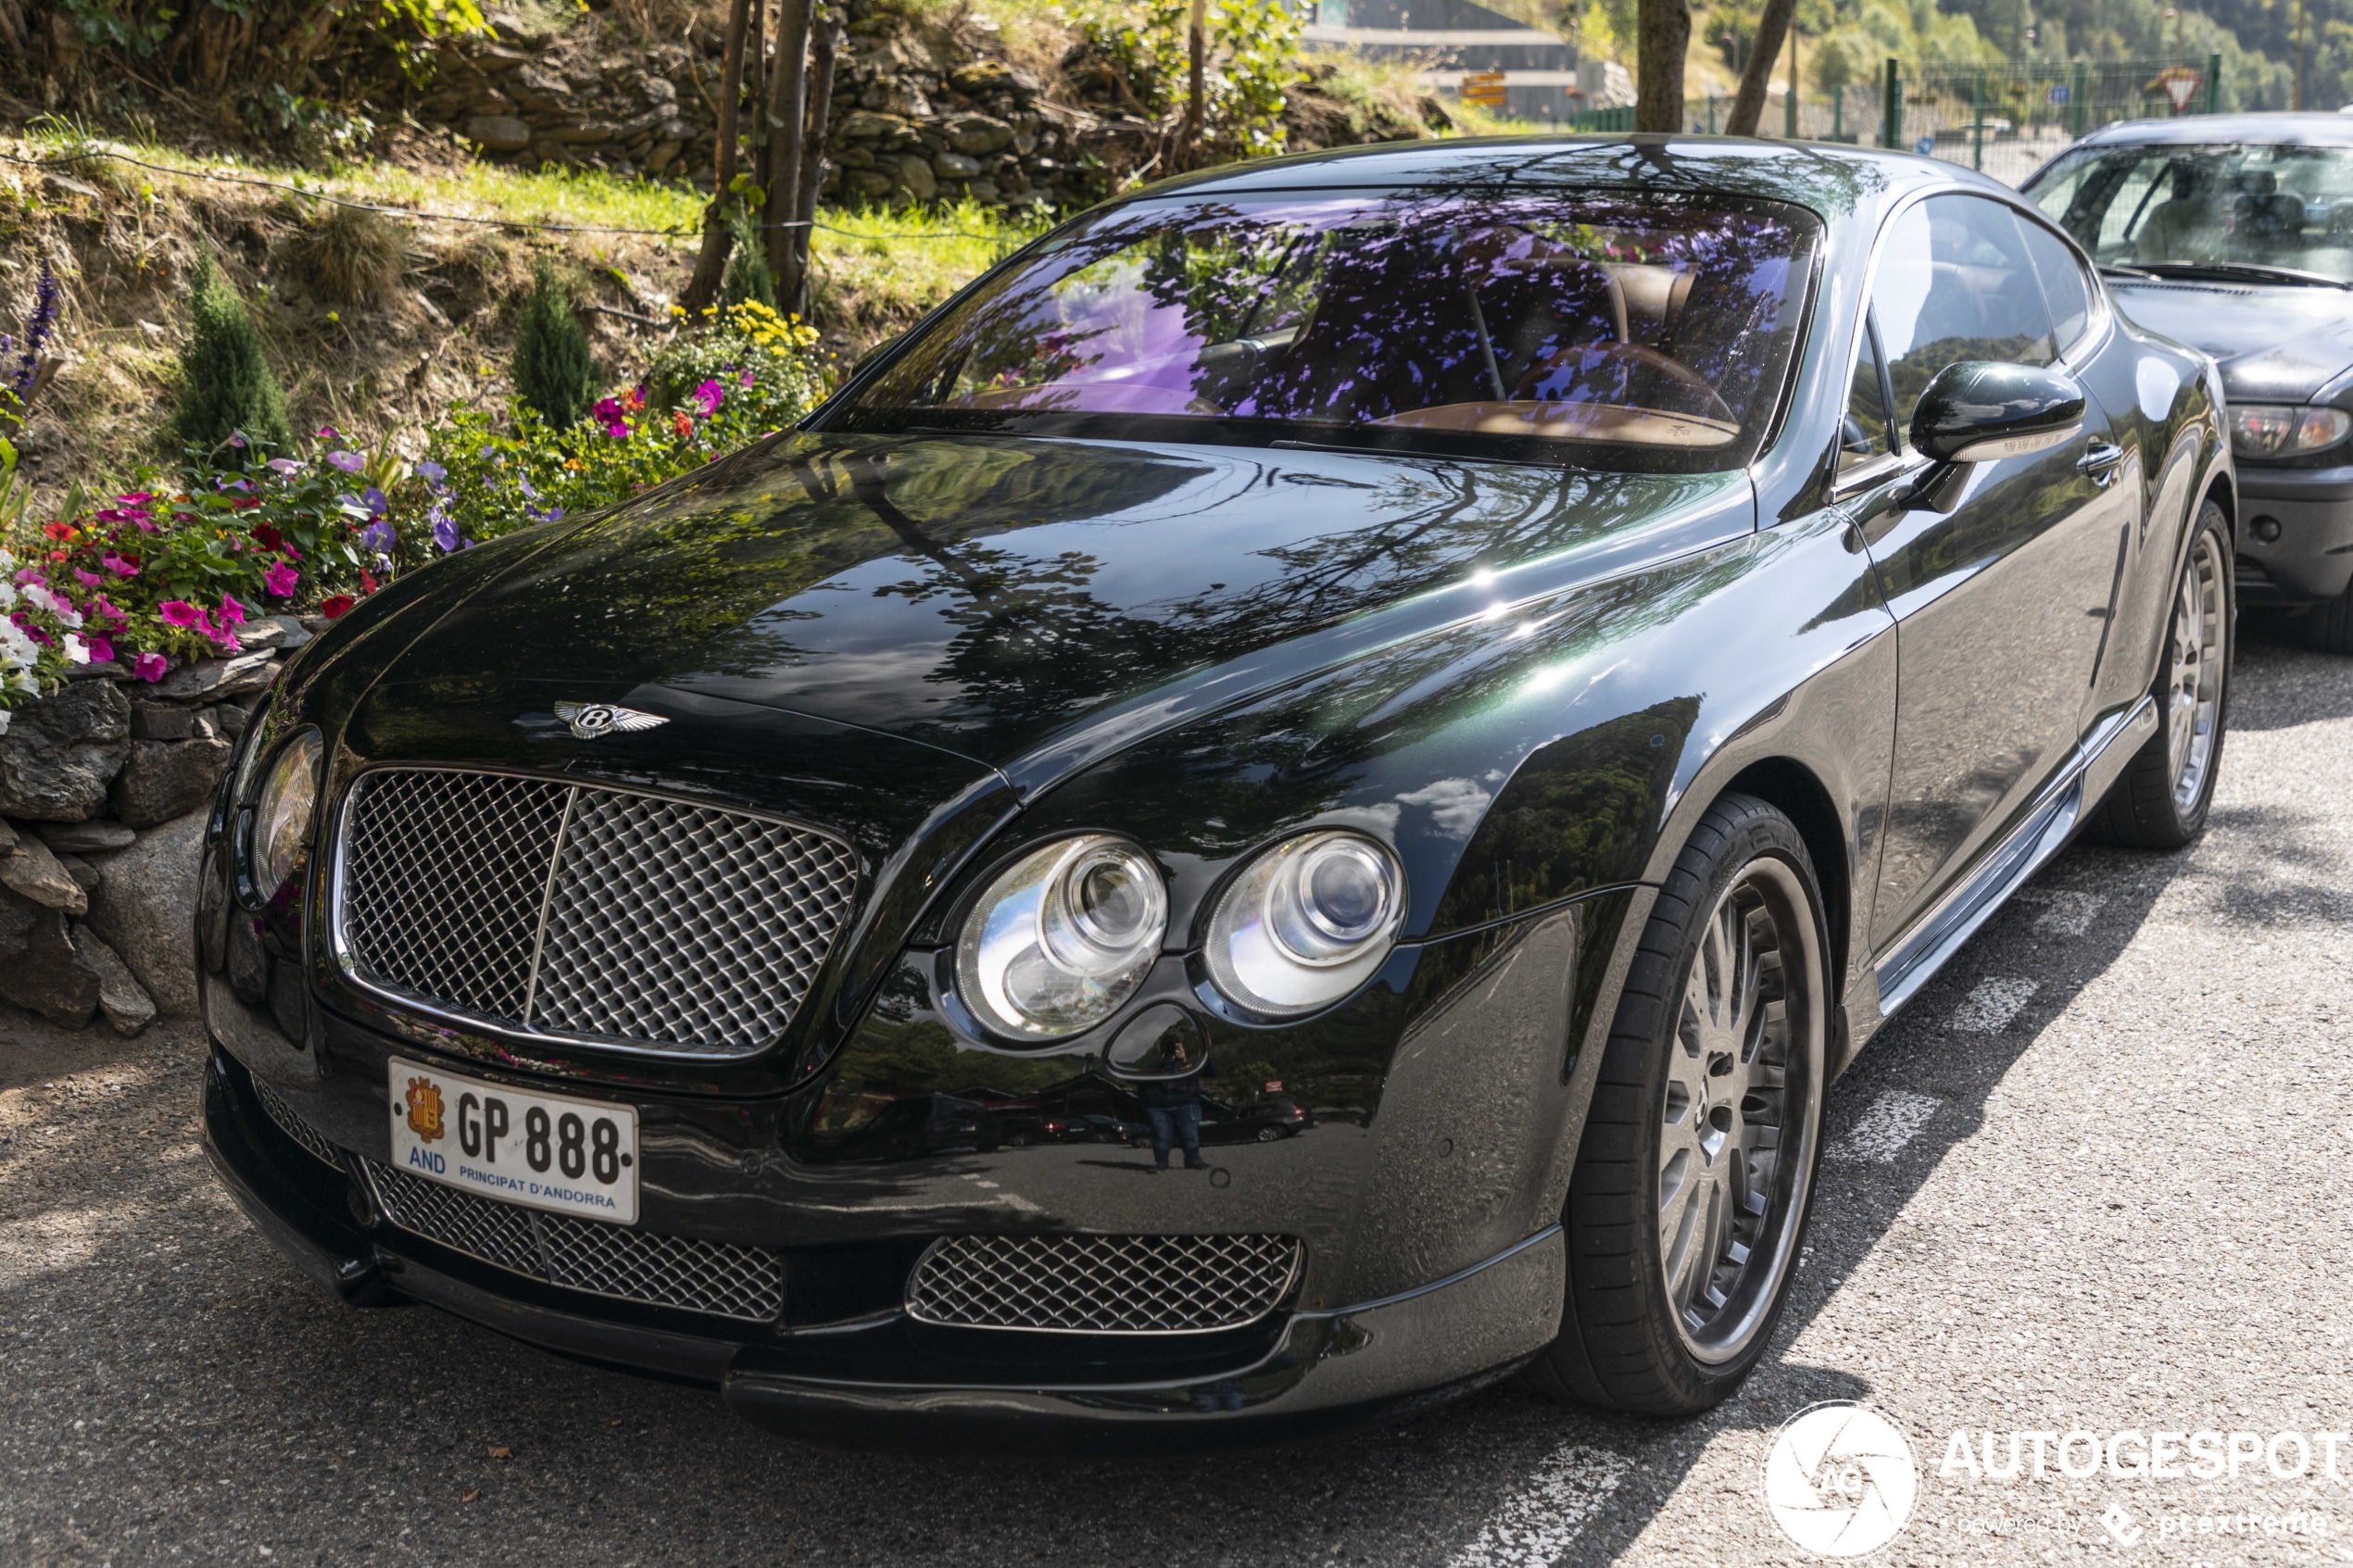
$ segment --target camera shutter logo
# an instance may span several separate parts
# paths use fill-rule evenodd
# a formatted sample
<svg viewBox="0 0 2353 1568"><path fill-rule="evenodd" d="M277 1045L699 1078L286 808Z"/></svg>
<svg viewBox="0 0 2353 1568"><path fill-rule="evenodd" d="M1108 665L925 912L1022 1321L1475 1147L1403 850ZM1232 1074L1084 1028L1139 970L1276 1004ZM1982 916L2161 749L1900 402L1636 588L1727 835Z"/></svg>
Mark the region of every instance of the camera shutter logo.
<svg viewBox="0 0 2353 1568"><path fill-rule="evenodd" d="M1917 1498L1918 1466L1905 1434L1875 1411L1856 1403L1839 1401L1812 1406L1785 1423L1777 1436L1764 1469L1764 1499L1778 1525L1793 1543L1813 1553L1832 1558L1858 1557L1879 1549L1905 1528Z"/></svg>

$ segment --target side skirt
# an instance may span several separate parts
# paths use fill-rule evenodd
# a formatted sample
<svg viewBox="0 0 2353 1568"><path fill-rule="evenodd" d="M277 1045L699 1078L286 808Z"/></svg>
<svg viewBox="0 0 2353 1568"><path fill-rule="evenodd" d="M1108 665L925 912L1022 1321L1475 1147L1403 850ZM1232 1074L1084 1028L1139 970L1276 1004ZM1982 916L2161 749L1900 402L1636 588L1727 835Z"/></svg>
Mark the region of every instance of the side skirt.
<svg viewBox="0 0 2353 1568"><path fill-rule="evenodd" d="M2145 696L2138 703L2109 717L2082 741L2007 835L1982 855L1977 870L1916 922L1875 967L1880 1020L1895 1014L2025 882L2070 841L2088 805L2096 805L2141 746L2158 731L2158 716L2154 697ZM1859 1049L1860 1040L1850 1042L1849 1051Z"/></svg>

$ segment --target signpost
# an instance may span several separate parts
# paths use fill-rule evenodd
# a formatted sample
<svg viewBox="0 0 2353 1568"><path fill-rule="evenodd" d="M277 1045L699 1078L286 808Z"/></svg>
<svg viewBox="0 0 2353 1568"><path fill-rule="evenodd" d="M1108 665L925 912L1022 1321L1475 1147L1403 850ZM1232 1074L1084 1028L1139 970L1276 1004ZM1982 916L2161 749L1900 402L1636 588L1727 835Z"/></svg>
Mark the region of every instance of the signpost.
<svg viewBox="0 0 2353 1568"><path fill-rule="evenodd" d="M1504 107L1507 102L1506 73L1501 70L1466 73L1461 80L1461 96L1464 102L1499 110Z"/></svg>
<svg viewBox="0 0 2353 1568"><path fill-rule="evenodd" d="M2171 104L2173 113L2177 116L2186 111L2206 82L2204 74L2186 65L2171 65L2160 70L2149 84L2151 90L2161 90Z"/></svg>

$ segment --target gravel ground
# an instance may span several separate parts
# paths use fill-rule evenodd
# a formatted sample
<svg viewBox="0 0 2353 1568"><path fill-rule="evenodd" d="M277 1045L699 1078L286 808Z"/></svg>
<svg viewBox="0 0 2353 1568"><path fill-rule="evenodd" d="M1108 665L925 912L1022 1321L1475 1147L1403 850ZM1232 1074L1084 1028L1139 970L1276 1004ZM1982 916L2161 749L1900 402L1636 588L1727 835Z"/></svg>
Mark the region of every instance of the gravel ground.
<svg viewBox="0 0 2353 1568"><path fill-rule="evenodd" d="M2212 1563L2353 1561L2353 1491L2342 1481L2275 1478L2259 1460L2213 1482L2120 1477L1983 1479L1944 1472L1951 1432L2035 1432L2321 1433L2353 1426L2353 1318L2345 1308L2353 1198L2328 1173L2353 1159L2346 1048L2353 1010L2353 662L2249 645L2211 831L2180 857L2074 847L1983 932L1837 1085L1813 1241L1776 1345L1739 1399L1704 1421L1659 1424L1562 1410L1509 1387L1326 1444L1202 1460L1051 1463L847 1455L783 1443L735 1423L711 1396L578 1368L430 1311L346 1312L283 1263L217 1189L194 1139L200 1042L186 1030L125 1042L0 1020L0 1562L903 1563L1745 1563L1806 1561L1764 1506L1759 1474L1780 1424L1819 1399L1865 1400L1906 1433L1920 1463L1917 1506L1879 1562L2036 1563L2074 1558Z"/></svg>

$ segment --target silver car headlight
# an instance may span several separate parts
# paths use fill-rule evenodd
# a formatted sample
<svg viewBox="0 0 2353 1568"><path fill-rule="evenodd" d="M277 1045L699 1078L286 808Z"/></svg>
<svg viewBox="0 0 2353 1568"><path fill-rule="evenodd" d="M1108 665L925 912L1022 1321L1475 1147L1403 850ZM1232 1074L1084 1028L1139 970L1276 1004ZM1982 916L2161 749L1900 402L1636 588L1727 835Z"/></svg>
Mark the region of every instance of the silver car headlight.
<svg viewBox="0 0 2353 1568"><path fill-rule="evenodd" d="M2322 449L2342 440L2353 427L2353 416L2334 408L2258 405L2231 405L2225 412L2233 452L2236 457L2258 458L2293 455Z"/></svg>
<svg viewBox="0 0 2353 1568"><path fill-rule="evenodd" d="M322 742L317 730L303 730L279 749L266 774L258 803L252 839L251 859L254 882L263 898L272 896L293 873L308 837L316 808Z"/></svg>
<svg viewBox="0 0 2353 1568"><path fill-rule="evenodd" d="M956 958L957 991L963 1001L987 1027L1014 1038L1050 1039L1079 1032L1106 1018L1134 994L1160 952L1167 923L1167 895L1157 869L1143 850L1122 839L1095 834L1052 843L1024 857L989 884L963 924Z"/></svg>
<svg viewBox="0 0 2353 1568"><path fill-rule="evenodd" d="M1257 858L1218 901L1210 922L1204 957L1212 984L1225 997L1251 1012L1270 1017L1294 1016L1321 1009L1347 996L1378 970L1392 947L1404 906L1403 873L1389 848L1360 834L1320 830L1288 840Z"/></svg>

